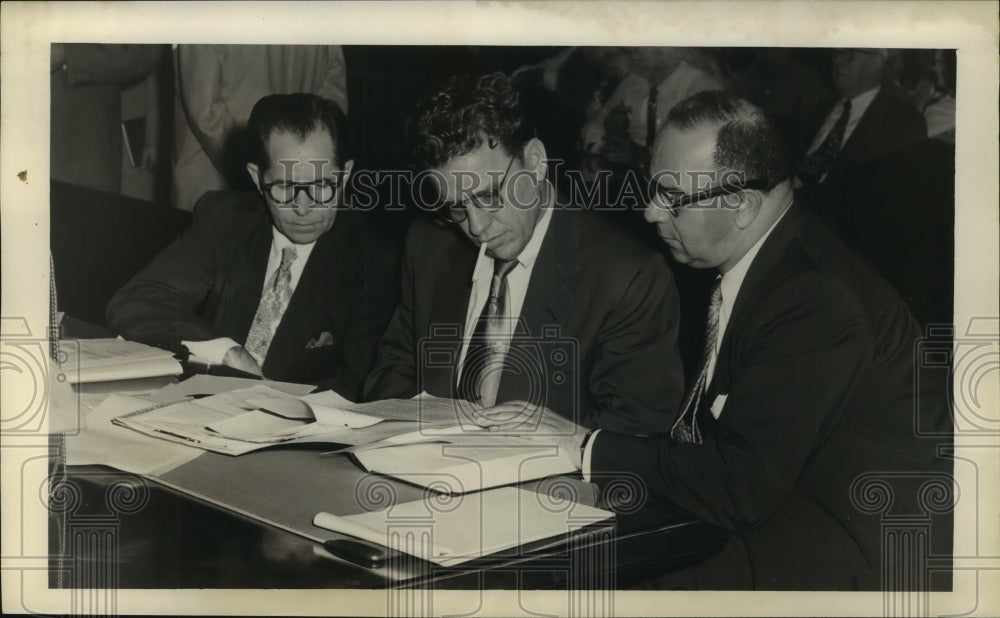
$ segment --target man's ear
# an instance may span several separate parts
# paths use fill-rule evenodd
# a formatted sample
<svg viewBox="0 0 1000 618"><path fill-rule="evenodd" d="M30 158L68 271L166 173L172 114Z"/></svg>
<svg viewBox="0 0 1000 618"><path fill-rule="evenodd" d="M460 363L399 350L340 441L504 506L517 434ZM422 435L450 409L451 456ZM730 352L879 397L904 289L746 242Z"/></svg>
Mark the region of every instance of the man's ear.
<svg viewBox="0 0 1000 618"><path fill-rule="evenodd" d="M530 170L538 182L546 179L548 171L546 148L539 138L531 138L525 145L523 151L523 158L526 169Z"/></svg>
<svg viewBox="0 0 1000 618"><path fill-rule="evenodd" d="M742 198L738 207L735 212L734 219L735 225L741 230L745 229L754 221L758 214L762 205L763 198L760 192L753 190L746 190L741 192Z"/></svg>
<svg viewBox="0 0 1000 618"><path fill-rule="evenodd" d="M249 174L253 181L254 186L259 192L261 187L260 178L260 171L257 165L252 162L247 162L247 170Z"/></svg>
<svg viewBox="0 0 1000 618"><path fill-rule="evenodd" d="M354 161L352 159L345 162L343 166L343 172L342 176L340 180L340 186L345 186L348 181L353 168Z"/></svg>

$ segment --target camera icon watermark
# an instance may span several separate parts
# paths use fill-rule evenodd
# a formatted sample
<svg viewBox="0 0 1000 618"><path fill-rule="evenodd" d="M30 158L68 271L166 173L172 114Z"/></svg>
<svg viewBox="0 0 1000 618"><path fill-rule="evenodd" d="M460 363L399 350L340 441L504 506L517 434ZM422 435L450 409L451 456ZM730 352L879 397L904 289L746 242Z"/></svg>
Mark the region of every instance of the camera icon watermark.
<svg viewBox="0 0 1000 618"><path fill-rule="evenodd" d="M524 320L510 321L507 330L508 336L484 337L479 346L464 345L460 329L454 325L433 325L429 335L418 343L417 382L421 391L443 390L452 393L452 424L462 432L481 432L483 428L479 412L495 403L500 404L515 401L501 416L492 418L494 422L517 422L517 433L537 435L564 435L568 432L544 423L542 412L546 407L554 408L553 402L559 402L558 411L566 410L573 414L579 409L580 389L580 363L577 340L562 336L558 326L543 326L537 334L531 334ZM441 423L440 410L422 407L420 417L421 432L432 433ZM493 397L486 401L478 400L465 390L472 374L477 376L472 391L479 392L490 390Z"/></svg>
<svg viewBox="0 0 1000 618"><path fill-rule="evenodd" d="M914 430L920 436L961 435L995 436L1000 435L1000 413L987 403L990 399L987 391L1000 379L1000 317L977 317L970 320L963 334L957 335L951 326L929 326L925 336L915 343L914 418ZM947 406L953 416L942 410L941 406Z"/></svg>
<svg viewBox="0 0 1000 618"><path fill-rule="evenodd" d="M47 431L69 434L78 433L82 424L81 399L72 386L75 381L73 374L79 367L79 347L75 341L59 341L59 332L53 331L43 337L33 336L26 319L21 317L0 317L0 389L5 397L0 417L0 432L9 437L40 435Z"/></svg>

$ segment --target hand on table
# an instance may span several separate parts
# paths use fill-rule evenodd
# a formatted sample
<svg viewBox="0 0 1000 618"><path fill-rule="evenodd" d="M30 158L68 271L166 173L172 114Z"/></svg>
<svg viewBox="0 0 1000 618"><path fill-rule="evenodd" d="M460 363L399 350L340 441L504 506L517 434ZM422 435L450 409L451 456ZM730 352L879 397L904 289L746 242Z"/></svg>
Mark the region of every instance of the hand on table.
<svg viewBox="0 0 1000 618"><path fill-rule="evenodd" d="M223 364L248 373L262 377L262 371L258 363L249 353L246 349L240 346L234 346L227 351L223 359Z"/></svg>
<svg viewBox="0 0 1000 618"><path fill-rule="evenodd" d="M582 467L580 445L588 430L572 421L546 407L523 401L513 401L475 411L473 421L478 425L492 432L535 437L551 437L553 442L563 449L578 469Z"/></svg>

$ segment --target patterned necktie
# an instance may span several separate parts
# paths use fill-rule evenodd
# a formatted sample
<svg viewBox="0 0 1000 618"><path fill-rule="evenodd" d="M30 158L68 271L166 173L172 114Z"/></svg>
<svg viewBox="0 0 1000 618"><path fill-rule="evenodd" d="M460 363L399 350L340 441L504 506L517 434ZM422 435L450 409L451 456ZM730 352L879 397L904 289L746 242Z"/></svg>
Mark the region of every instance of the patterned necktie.
<svg viewBox="0 0 1000 618"><path fill-rule="evenodd" d="M247 338L245 348L257 361L259 365L263 366L271 341L292 294L291 279L291 265L297 257L297 252L295 246L288 246L283 249L280 265L268 280L266 284Z"/></svg>
<svg viewBox="0 0 1000 618"><path fill-rule="evenodd" d="M507 261L494 260L494 272L491 280L490 293L478 320L476 328L470 340L459 382L459 397L489 407L495 405L504 361L509 343L505 321L507 310L507 276L518 263L516 259Z"/></svg>
<svg viewBox="0 0 1000 618"><path fill-rule="evenodd" d="M803 182L814 184L820 182L832 162L836 157L840 150L843 142L851 108L851 101L846 99L843 103L843 111L833 127L817 150L806 157L801 163L798 170L799 177Z"/></svg>
<svg viewBox="0 0 1000 618"><path fill-rule="evenodd" d="M721 277L716 280L711 297L706 324L706 337L697 377L684 399L679 416L671 429L671 437L677 441L698 444L702 443L701 433L697 421L697 412L701 404L702 398L707 386L709 363L714 353L718 332L719 313L722 299Z"/></svg>
<svg viewBox="0 0 1000 618"><path fill-rule="evenodd" d="M655 85L650 90L647 102L647 124L646 145L651 146L656 135L657 123L657 101L658 91Z"/></svg>

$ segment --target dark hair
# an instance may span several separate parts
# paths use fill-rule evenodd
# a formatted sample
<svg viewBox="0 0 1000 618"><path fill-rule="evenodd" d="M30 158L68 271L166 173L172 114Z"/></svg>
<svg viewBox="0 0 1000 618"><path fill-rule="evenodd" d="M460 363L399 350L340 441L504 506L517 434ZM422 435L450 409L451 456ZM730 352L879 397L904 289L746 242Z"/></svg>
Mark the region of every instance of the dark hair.
<svg viewBox="0 0 1000 618"><path fill-rule="evenodd" d="M453 158L469 153L482 145L484 135L502 145L507 153L519 157L525 145L535 133L522 106L520 93L515 90L508 76L498 72L475 78L468 76L455 76L443 90L422 100L418 105L415 116L406 125L414 156L414 163L418 169L431 169L439 167Z"/></svg>
<svg viewBox="0 0 1000 618"><path fill-rule="evenodd" d="M689 129L702 124L718 125L714 157L714 162L721 170L734 171L744 174L746 180L766 179L768 192L790 176L790 165L786 146L775 125L763 112L748 101L730 92L716 90L698 93L677 104L668 114L665 124L682 129Z"/></svg>
<svg viewBox="0 0 1000 618"><path fill-rule="evenodd" d="M276 131L284 131L304 139L311 133L321 128L326 130L331 137L334 145L334 163L341 168L345 161L350 159L346 117L338 104L334 101L310 93L294 93L292 94L273 94L262 97L253 107L246 128L250 161L255 163L263 170L269 166L266 146L268 138Z"/></svg>

